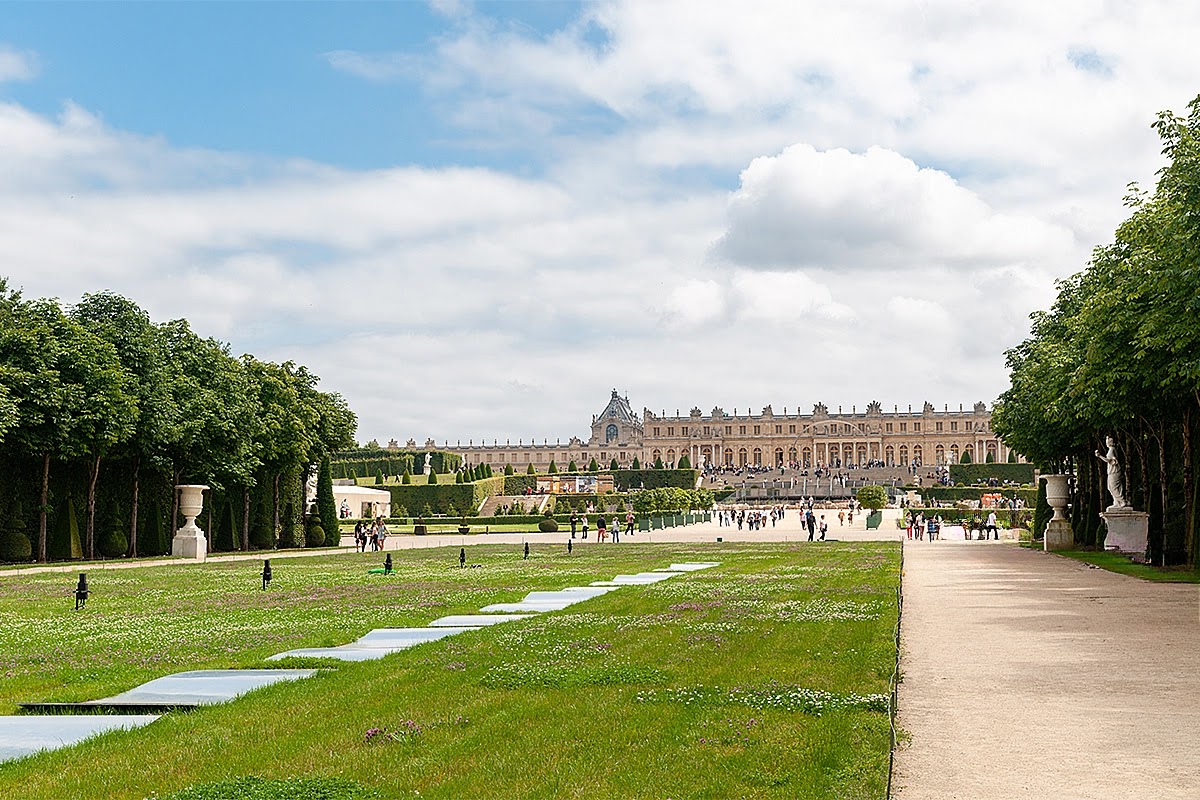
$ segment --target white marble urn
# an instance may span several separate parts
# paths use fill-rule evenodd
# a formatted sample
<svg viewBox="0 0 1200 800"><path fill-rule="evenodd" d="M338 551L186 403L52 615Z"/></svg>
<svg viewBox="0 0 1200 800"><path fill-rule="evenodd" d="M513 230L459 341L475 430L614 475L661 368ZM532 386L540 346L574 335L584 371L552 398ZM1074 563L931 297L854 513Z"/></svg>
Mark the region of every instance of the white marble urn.
<svg viewBox="0 0 1200 800"><path fill-rule="evenodd" d="M176 489L179 494L179 509L185 520L185 524L178 529L172 541L172 553L173 557L192 558L203 562L207 553L207 540L203 530L196 525L195 520L200 514L203 508L203 492L211 487L204 485L177 485Z"/></svg>
<svg viewBox="0 0 1200 800"><path fill-rule="evenodd" d="M1046 482L1046 501L1053 511L1052 520L1066 521L1066 517L1064 512L1069 499L1069 487L1068 483L1070 476L1063 474L1043 476Z"/></svg>

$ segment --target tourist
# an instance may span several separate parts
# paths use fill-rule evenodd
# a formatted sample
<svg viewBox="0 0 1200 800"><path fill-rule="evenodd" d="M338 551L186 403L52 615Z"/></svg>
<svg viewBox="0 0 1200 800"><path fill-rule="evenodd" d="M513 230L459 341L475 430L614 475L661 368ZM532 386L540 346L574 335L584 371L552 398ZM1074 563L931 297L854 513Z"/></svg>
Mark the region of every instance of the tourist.
<svg viewBox="0 0 1200 800"><path fill-rule="evenodd" d="M839 523L839 527L843 526L845 521L846 516L845 511L839 511L838 515Z"/></svg>
<svg viewBox="0 0 1200 800"><path fill-rule="evenodd" d="M825 520L825 515L821 515L820 518L819 528L820 534L820 540L824 541L828 530L828 526Z"/></svg>
<svg viewBox="0 0 1200 800"><path fill-rule="evenodd" d="M350 507L348 502L344 497L340 507L340 518L348 518L350 515Z"/></svg>
<svg viewBox="0 0 1200 800"><path fill-rule="evenodd" d="M999 540L997 521L996 513L993 509L989 514L986 521L984 531L984 539L988 540L988 534L994 534L996 540Z"/></svg>
<svg viewBox="0 0 1200 800"><path fill-rule="evenodd" d="M598 518L596 523L597 531L597 538L599 542L603 543L606 539L607 534L606 529L607 525L606 520L602 513Z"/></svg>
<svg viewBox="0 0 1200 800"><path fill-rule="evenodd" d="M360 552L365 552L365 550L367 539L365 526L362 520L360 520L355 524L354 535L354 540L359 551Z"/></svg>
<svg viewBox="0 0 1200 800"><path fill-rule="evenodd" d="M586 514L582 516L581 526L582 534L581 538L585 540L587 539L589 527L588 516Z"/></svg>
<svg viewBox="0 0 1200 800"><path fill-rule="evenodd" d="M626 535L633 535L634 529L634 515L631 510L626 513Z"/></svg>
<svg viewBox="0 0 1200 800"><path fill-rule="evenodd" d="M573 510L570 517L571 533L571 537L572 539L576 538L577 528L579 520L578 516Z"/></svg>

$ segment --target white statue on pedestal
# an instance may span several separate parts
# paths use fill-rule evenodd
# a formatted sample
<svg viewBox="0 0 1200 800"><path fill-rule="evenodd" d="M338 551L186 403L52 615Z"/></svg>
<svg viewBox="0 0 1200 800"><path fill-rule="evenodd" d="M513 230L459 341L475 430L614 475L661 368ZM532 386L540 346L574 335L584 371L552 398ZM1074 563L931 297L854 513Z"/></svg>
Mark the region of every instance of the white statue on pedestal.
<svg viewBox="0 0 1200 800"><path fill-rule="evenodd" d="M1113 499L1113 503L1108 510L1130 509L1125 496L1125 485L1123 473L1119 461L1115 442L1112 436L1106 437L1107 452L1102 455L1099 450L1094 454L1106 464L1107 480L1108 491Z"/></svg>

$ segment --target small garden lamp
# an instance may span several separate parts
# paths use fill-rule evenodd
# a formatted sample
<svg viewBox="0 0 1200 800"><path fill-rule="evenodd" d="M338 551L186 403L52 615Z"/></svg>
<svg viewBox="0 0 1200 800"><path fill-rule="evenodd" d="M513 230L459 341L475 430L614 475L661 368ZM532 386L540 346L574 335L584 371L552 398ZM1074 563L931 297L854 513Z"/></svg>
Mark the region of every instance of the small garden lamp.
<svg viewBox="0 0 1200 800"><path fill-rule="evenodd" d="M390 552L386 557L384 565L384 573L390 575L393 571L393 564Z"/></svg>
<svg viewBox="0 0 1200 800"><path fill-rule="evenodd" d="M465 548L460 548L459 563L460 561L460 568L465 568L465 559L466 561L465 552Z"/></svg>
<svg viewBox="0 0 1200 800"><path fill-rule="evenodd" d="M572 551L572 540L568 540L568 553L570 554Z"/></svg>
<svg viewBox="0 0 1200 800"><path fill-rule="evenodd" d="M524 559L528 559L530 550L528 542L527 541L524 545Z"/></svg>
<svg viewBox="0 0 1200 800"><path fill-rule="evenodd" d="M272 579L272 570L269 559L265 559L262 574L262 589L266 591Z"/></svg>
<svg viewBox="0 0 1200 800"><path fill-rule="evenodd" d="M87 580L86 573L80 573L78 584L75 593L75 610L79 610L80 608L84 607L89 596L89 590Z"/></svg>

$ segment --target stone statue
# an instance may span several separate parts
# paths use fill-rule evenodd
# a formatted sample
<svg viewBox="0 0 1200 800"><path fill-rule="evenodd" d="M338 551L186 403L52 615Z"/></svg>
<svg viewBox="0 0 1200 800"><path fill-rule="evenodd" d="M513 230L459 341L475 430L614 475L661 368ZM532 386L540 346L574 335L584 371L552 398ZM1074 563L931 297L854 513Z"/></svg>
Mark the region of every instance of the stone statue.
<svg viewBox="0 0 1200 800"><path fill-rule="evenodd" d="M1110 509L1129 509L1125 494L1125 484L1122 469L1118 458L1115 440L1110 436L1106 437L1107 452L1103 454L1098 450L1095 455L1106 464L1107 480L1108 491L1114 500Z"/></svg>

